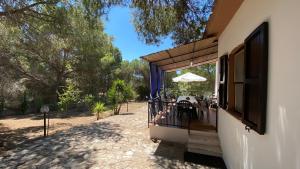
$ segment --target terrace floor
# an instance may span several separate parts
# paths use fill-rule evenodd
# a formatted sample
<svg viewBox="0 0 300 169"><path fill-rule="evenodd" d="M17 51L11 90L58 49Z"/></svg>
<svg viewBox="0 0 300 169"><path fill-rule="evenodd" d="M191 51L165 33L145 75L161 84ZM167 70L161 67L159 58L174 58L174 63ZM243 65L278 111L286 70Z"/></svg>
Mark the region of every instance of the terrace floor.
<svg viewBox="0 0 300 169"><path fill-rule="evenodd" d="M128 112L124 112L119 115L105 118L98 121L71 127L71 128L58 132L46 138L42 138L27 142L13 149L0 154L0 168L88 168L176 168L210 168L183 161L183 154L186 146L172 143L162 142L153 143L149 138L149 130L147 127L147 103L139 103L140 105Z"/></svg>

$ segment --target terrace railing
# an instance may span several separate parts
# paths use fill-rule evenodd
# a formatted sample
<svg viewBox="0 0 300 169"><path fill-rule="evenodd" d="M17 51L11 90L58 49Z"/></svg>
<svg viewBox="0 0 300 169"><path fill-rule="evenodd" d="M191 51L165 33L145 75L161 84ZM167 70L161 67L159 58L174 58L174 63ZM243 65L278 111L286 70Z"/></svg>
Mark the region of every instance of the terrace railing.
<svg viewBox="0 0 300 169"><path fill-rule="evenodd" d="M165 101L157 99L154 100L149 100L148 103L148 126L149 128L149 124L163 126L165 126L183 128L189 129L190 121L190 117L188 116L181 115L179 111L178 113L177 105L176 101Z"/></svg>
<svg viewBox="0 0 300 169"><path fill-rule="evenodd" d="M187 129L190 131L191 127L191 123L193 123L193 128L195 128L195 123L197 120L205 126L209 128L213 125L217 132L218 108L216 102L212 100L204 101L205 104L201 103L200 105L186 106L182 103L178 103L175 101L154 99L148 101L148 125L154 125L180 128ZM215 110L215 125L210 119L210 115L208 115ZM204 117L203 111L209 113ZM201 106L196 108L195 106ZM196 125L198 127L200 127Z"/></svg>

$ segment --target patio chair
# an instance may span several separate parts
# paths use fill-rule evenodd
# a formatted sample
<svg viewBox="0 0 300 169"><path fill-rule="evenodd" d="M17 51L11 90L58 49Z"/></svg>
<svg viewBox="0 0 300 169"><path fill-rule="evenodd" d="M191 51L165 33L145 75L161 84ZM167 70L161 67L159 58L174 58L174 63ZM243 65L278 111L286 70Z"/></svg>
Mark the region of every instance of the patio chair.
<svg viewBox="0 0 300 169"><path fill-rule="evenodd" d="M182 118L184 113L186 113L189 118L192 117L193 111L194 109L195 111L195 108L192 103L186 100L182 100L178 102L177 105L178 116L181 120Z"/></svg>

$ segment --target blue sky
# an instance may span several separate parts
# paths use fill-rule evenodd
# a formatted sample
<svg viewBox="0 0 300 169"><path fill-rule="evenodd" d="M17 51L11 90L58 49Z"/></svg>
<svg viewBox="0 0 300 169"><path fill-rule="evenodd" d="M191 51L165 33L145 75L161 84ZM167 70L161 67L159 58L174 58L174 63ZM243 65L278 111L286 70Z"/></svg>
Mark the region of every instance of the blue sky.
<svg viewBox="0 0 300 169"><path fill-rule="evenodd" d="M142 41L139 39L137 34L135 31L134 25L132 23L132 17L130 9L126 7L115 7L110 10L110 11L108 15L108 20L104 19L103 18L106 33L114 37L114 39L113 44L120 49L120 50L122 54L123 60L128 60L130 61L144 55L148 54L162 50L173 47L172 46L172 42L170 38L168 38L164 39L162 43L159 46L155 45L147 45Z"/></svg>

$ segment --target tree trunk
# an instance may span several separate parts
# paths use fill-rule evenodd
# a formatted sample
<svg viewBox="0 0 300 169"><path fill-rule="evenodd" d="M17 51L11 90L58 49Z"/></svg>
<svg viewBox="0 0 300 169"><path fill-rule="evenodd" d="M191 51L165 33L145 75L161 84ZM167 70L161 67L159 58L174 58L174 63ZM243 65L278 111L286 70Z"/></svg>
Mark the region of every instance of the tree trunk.
<svg viewBox="0 0 300 169"><path fill-rule="evenodd" d="M121 104L117 104L115 108L114 109L114 115L119 115L121 107Z"/></svg>

